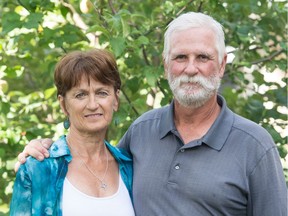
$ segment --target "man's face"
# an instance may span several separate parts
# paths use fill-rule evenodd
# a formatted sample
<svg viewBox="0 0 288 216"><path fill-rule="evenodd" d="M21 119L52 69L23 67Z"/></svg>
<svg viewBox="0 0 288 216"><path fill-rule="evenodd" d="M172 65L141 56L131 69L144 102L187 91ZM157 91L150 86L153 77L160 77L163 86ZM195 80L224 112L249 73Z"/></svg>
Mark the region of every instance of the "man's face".
<svg viewBox="0 0 288 216"><path fill-rule="evenodd" d="M211 97L217 93L224 71L226 62L226 55L223 59L222 63L219 63L218 52L215 45L214 33L212 30L204 28L191 28L191 29L174 32L172 35L170 49L167 61L165 64L165 69L170 87L177 101L183 106L196 108L205 104Z"/></svg>

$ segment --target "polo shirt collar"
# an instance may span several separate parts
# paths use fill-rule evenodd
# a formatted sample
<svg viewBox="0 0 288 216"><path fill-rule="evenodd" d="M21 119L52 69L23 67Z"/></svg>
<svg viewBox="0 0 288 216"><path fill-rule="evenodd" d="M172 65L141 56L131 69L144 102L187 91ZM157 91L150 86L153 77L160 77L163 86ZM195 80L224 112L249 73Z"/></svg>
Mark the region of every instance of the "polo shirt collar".
<svg viewBox="0 0 288 216"><path fill-rule="evenodd" d="M217 96L217 101L220 106L221 106L221 110L219 115L209 130L200 140L208 146L216 150L221 150L227 139L231 130L233 124L234 118L233 112L228 108L225 100L222 96L218 95ZM161 116L160 125L160 140L164 137L169 133L170 133L177 130L176 129L174 122L174 101L173 101L166 107L165 107L163 112Z"/></svg>
<svg viewBox="0 0 288 216"><path fill-rule="evenodd" d="M164 107L164 110L162 114L161 113L160 122L160 139L164 138L167 134L173 131L176 131L176 128L174 122L174 99L168 106Z"/></svg>
<svg viewBox="0 0 288 216"><path fill-rule="evenodd" d="M122 151L118 148L113 146L109 143L106 141L105 140L105 144L113 156L116 160L117 161L119 162L124 161L132 161L132 160L129 155L127 155L128 153L124 152L124 150Z"/></svg>
<svg viewBox="0 0 288 216"><path fill-rule="evenodd" d="M219 115L209 130L202 138L202 143L204 143L210 147L216 150L221 150L225 143L227 139L232 128L232 127L234 120L234 116L232 111L228 108L225 100L222 96L218 95L217 97L217 101L220 106L221 106L221 110Z"/></svg>

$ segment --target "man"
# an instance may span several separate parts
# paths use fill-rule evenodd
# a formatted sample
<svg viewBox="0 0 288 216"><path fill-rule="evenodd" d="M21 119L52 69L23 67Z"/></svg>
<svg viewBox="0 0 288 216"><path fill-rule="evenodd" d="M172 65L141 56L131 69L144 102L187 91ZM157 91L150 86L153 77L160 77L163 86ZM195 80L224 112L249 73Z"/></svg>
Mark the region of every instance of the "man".
<svg viewBox="0 0 288 216"><path fill-rule="evenodd" d="M165 34L163 58L165 71L174 99L170 105L162 108L149 111L138 118L130 127L119 143L119 147L125 148L132 154L134 171L133 180L133 196L136 215L143 216L191 215L195 216L212 215L287 216L287 190L278 152L276 147L270 135L260 126L233 113L227 106L224 98L217 94L225 68L227 55L225 51L224 34L221 25L211 17L203 14L191 12L180 16L170 23ZM19 160L29 153L36 157L41 155L39 151L47 153L37 141L33 143L19 156Z"/></svg>

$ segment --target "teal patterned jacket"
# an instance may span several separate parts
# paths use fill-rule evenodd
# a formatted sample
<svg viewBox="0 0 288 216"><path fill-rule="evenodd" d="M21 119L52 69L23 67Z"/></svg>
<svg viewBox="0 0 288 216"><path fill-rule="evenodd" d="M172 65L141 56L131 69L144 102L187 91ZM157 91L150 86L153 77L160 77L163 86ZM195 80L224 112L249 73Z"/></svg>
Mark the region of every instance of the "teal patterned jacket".
<svg viewBox="0 0 288 216"><path fill-rule="evenodd" d="M41 162L29 156L25 164L21 165L17 173L14 185L12 199L10 206L10 216L28 216L32 215L39 216L57 215L61 216L62 214L61 204L62 200L62 190L65 177L67 173L69 163L72 159L72 156L68 147L65 136L61 136L57 141L53 143L49 151L50 157ZM132 201L132 177L133 173L132 168L132 160L128 153L113 146L105 141L107 147L118 163L121 176L129 192Z"/></svg>

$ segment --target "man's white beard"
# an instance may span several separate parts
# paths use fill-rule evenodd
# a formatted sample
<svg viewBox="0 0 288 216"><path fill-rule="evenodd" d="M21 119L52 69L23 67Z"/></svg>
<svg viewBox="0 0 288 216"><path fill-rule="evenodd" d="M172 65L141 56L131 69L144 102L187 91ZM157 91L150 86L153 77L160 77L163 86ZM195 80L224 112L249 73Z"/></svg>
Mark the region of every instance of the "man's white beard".
<svg viewBox="0 0 288 216"><path fill-rule="evenodd" d="M183 106L191 108L197 108L202 106L218 91L221 82L221 78L215 74L207 78L200 75L196 76L189 76L185 74L177 77L173 76L169 71L168 73L168 82L171 89L176 100ZM184 84L184 86L180 86ZM189 85L186 84L189 83Z"/></svg>

